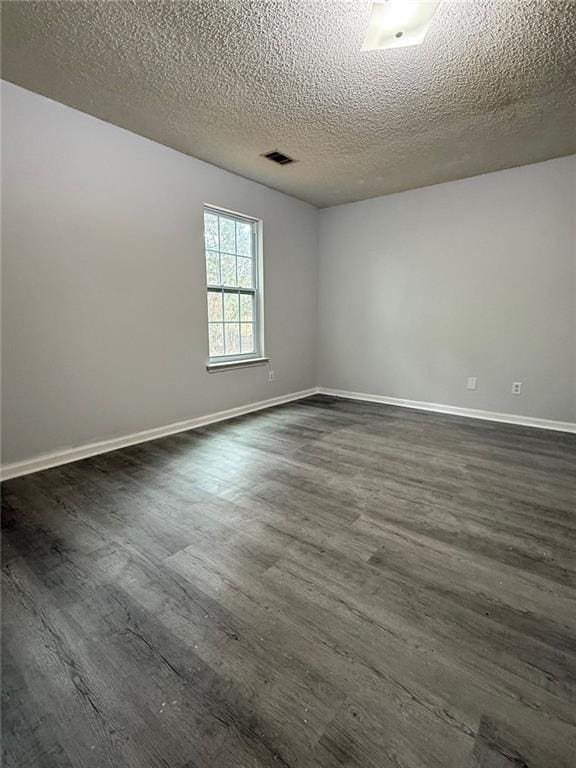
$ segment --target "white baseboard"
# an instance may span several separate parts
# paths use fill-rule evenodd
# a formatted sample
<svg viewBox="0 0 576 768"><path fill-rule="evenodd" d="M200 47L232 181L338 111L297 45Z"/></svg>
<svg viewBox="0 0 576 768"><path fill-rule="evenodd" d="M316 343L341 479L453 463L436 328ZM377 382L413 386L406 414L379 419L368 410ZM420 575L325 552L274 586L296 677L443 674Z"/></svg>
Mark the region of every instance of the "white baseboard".
<svg viewBox="0 0 576 768"><path fill-rule="evenodd" d="M125 436L64 449L53 453L41 455L35 458L5 465L0 468L0 479L4 480L36 472L53 467L77 461L89 457L185 431L190 430L217 422L234 418L246 414L308 397L317 393L317 387L261 401L156 428L151 429Z"/></svg>
<svg viewBox="0 0 576 768"><path fill-rule="evenodd" d="M318 393L348 399L380 403L406 408L442 413L470 418L518 425L558 431L572 433L576 433L576 423L551 420L512 414L500 413L482 410L477 410L454 406L389 397L384 396L319 387Z"/></svg>
<svg viewBox="0 0 576 768"><path fill-rule="evenodd" d="M321 394L348 399L386 404L394 406L454 415L470 418L539 428L571 433L576 433L576 423L559 421L452 406L321 387L318 387L265 400L148 430L125 436L65 449L26 460L0 466L0 480L6 480L86 458L214 423L301 399L317 394Z"/></svg>

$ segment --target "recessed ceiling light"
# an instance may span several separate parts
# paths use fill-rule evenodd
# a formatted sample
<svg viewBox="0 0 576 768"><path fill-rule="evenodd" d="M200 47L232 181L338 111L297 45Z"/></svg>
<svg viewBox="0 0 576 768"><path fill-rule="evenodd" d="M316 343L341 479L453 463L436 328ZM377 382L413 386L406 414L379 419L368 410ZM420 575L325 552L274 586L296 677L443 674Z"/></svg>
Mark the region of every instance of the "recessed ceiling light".
<svg viewBox="0 0 576 768"><path fill-rule="evenodd" d="M361 50L368 50L394 48L418 45L423 42L431 20L441 0L376 0L373 5L367 33Z"/></svg>

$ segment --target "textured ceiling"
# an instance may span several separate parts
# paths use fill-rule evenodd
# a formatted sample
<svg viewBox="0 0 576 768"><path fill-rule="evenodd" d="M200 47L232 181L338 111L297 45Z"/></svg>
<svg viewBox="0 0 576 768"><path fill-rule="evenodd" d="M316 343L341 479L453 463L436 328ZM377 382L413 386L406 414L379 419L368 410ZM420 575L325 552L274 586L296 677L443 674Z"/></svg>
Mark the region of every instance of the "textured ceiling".
<svg viewBox="0 0 576 768"><path fill-rule="evenodd" d="M473 0L441 3L422 46L380 51L360 51L371 7L370 0L200 0L193 2L2 2L2 77L10 81L179 150L323 207L459 178L576 152L576 0ZM300 161L282 168L259 156L263 152L277 148Z"/></svg>

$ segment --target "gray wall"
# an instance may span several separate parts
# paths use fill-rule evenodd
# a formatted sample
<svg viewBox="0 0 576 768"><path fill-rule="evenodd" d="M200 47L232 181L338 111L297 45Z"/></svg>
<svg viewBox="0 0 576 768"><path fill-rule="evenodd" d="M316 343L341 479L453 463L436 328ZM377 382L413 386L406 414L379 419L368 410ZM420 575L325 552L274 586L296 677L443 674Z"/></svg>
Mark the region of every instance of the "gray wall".
<svg viewBox="0 0 576 768"><path fill-rule="evenodd" d="M3 462L10 463L62 448L127 434L307 388L315 385L317 209L309 205L179 153L17 87L3 83ZM266 343L277 381L269 384L267 367L207 374L205 367L208 351L201 205L208 202L264 219Z"/></svg>
<svg viewBox="0 0 576 768"><path fill-rule="evenodd" d="M576 229L576 157L570 157L321 211L319 278L319 385L337 389L566 421L576 421ZM510 393L512 381L523 381L524 393L516 397ZM465 390L468 376L478 376L478 391Z"/></svg>
<svg viewBox="0 0 576 768"><path fill-rule="evenodd" d="M3 84L3 463L29 459L44 453L152 428L315 386L568 421L576 421L576 157L567 158L339 207L323 211L9 84ZM269 384L267 367L208 374L205 285L202 239L202 206L205 201L264 219L266 340L277 381ZM525 383L520 398L509 393L514 379ZM466 377L478 376L478 391L465 391Z"/></svg>

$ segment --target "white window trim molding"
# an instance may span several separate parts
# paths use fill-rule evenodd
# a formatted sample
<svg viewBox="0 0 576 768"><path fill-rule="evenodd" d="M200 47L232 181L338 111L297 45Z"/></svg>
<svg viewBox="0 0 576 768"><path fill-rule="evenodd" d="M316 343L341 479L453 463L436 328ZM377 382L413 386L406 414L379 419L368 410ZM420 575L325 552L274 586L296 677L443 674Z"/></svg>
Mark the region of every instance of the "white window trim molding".
<svg viewBox="0 0 576 768"><path fill-rule="evenodd" d="M265 365L271 360L267 357L256 357L254 358L249 358L215 362L208 362L206 366L208 372L212 373L225 370Z"/></svg>
<svg viewBox="0 0 576 768"><path fill-rule="evenodd" d="M243 355L208 358L207 370L211 372L234 369L254 365L261 365L270 361L265 355L264 281L263 230L263 220L259 218L235 211L210 203L204 202L203 207L203 212L208 211L216 215L227 216L247 222L254 226L255 239L253 256L254 268L253 272L255 285L253 289L254 303L254 310L255 352ZM218 286L209 286L206 272L206 288L208 292ZM206 248L204 242L204 257L206 270ZM209 328L209 320L207 316L207 328Z"/></svg>

